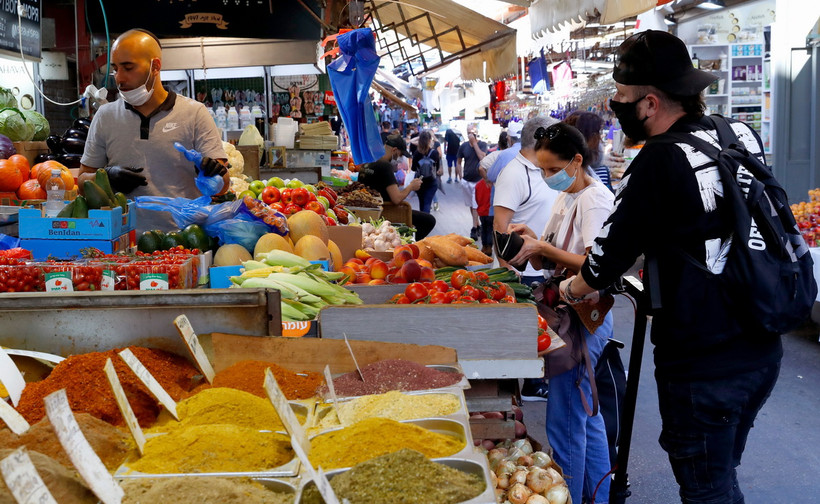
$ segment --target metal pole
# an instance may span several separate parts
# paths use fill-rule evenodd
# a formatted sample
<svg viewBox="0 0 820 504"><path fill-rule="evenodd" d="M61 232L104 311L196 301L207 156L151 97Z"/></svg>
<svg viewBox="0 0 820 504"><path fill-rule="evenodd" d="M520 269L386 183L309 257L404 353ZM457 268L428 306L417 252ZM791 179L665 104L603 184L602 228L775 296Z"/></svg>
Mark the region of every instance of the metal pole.
<svg viewBox="0 0 820 504"><path fill-rule="evenodd" d="M636 301L636 316L632 340L627 383L623 406L622 428L620 436L616 466L613 480L610 487L609 504L624 504L627 497L631 495L629 488L627 469L630 451L636 405L647 323L648 308L642 283L634 277L625 277L624 282L627 293Z"/></svg>

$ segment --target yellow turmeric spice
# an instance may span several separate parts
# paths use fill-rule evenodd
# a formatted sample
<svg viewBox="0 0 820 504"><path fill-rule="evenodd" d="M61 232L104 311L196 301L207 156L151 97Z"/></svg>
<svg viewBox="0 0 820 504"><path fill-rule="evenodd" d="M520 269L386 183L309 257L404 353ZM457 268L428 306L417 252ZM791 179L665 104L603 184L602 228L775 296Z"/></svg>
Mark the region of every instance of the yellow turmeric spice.
<svg viewBox="0 0 820 504"><path fill-rule="evenodd" d="M434 417L456 413L461 407L461 403L458 397L452 394L424 394L412 395L396 391L391 391L386 393L359 397L353 400L340 403L339 408L341 416L347 422L355 422L372 417L387 418L398 421ZM336 410L332 408L321 420L316 427L321 431L340 426Z"/></svg>
<svg viewBox="0 0 820 504"><path fill-rule="evenodd" d="M205 389L177 404L177 412L181 421L178 422L164 409L155 425L148 432L167 432L175 429L198 425L230 424L260 430L283 430L284 427L275 409L269 400L258 397L250 393L230 388L216 388ZM304 422L304 416L299 420Z"/></svg>
<svg viewBox="0 0 820 504"><path fill-rule="evenodd" d="M224 424L215 425L195 425L176 429L168 433L149 438L146 443L144 456L138 460L126 463L128 468L139 472L155 474L173 473L238 472L267 471L289 462L294 456L288 437L279 433L260 432L256 429Z"/></svg>
<svg viewBox="0 0 820 504"><path fill-rule="evenodd" d="M435 433L415 425L401 423L393 420L380 418L369 418L343 429L329 432L315 437L311 441L310 459L314 467L321 467L325 470L353 466L361 462L405 448L409 448L422 453L429 458L443 457L452 455L465 448L465 441L451 436Z"/></svg>

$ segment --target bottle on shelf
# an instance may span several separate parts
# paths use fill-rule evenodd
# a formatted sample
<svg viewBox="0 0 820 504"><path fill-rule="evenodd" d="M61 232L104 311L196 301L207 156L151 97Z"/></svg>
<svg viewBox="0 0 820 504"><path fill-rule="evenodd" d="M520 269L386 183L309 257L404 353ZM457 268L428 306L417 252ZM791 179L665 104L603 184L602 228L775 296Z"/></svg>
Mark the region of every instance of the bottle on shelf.
<svg viewBox="0 0 820 504"><path fill-rule="evenodd" d="M697 69L698 67L699 69L699 60L696 54L697 53L693 53L692 60L693 67Z"/></svg>
<svg viewBox="0 0 820 504"><path fill-rule="evenodd" d="M65 206L65 183L61 176L61 170L57 169L52 169L50 178L47 183L46 188L47 198L45 206L45 216L51 218L55 218Z"/></svg>
<svg viewBox="0 0 820 504"><path fill-rule="evenodd" d="M216 112L216 121L217 127L223 130L227 129L227 115L224 107L219 107Z"/></svg>
<svg viewBox="0 0 820 504"><path fill-rule="evenodd" d="M227 117L227 129L232 130L239 130L239 115L236 110L233 106L228 112Z"/></svg>
<svg viewBox="0 0 820 504"><path fill-rule="evenodd" d="M250 111L247 107L243 107L240 112L239 117L239 128L243 130L248 126L254 124L253 118Z"/></svg>

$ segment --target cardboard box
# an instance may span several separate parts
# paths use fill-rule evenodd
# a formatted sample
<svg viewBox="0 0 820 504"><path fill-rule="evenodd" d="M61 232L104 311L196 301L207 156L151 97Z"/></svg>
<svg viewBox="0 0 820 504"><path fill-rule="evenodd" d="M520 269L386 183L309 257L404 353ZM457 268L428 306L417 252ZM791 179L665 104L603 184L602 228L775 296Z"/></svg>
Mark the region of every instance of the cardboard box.
<svg viewBox="0 0 820 504"><path fill-rule="evenodd" d="M260 179L260 148L256 145L242 145L235 147L242 155L244 159L244 168L243 173L246 175L251 177L255 180Z"/></svg>
<svg viewBox="0 0 820 504"><path fill-rule="evenodd" d="M26 238L21 240L20 246L25 249L30 250L35 260L46 260L50 258L61 259L74 259L82 257L82 250L91 247L99 249L104 253L116 253L129 251L136 243L136 233L132 230L111 240L77 239L32 239Z"/></svg>
<svg viewBox="0 0 820 504"><path fill-rule="evenodd" d="M49 218L43 217L43 211L38 209L22 208L19 213L19 234L21 238L34 239L63 240L114 240L130 231L135 229L136 214L134 201L128 201L129 211L123 215L121 207L115 207L110 210L89 210L89 218Z"/></svg>
<svg viewBox="0 0 820 504"><path fill-rule="evenodd" d="M45 141L27 141L25 142L13 142L13 145L17 153L26 157L30 165L35 165L34 161L38 154L44 154L49 152L49 149Z"/></svg>
<svg viewBox="0 0 820 504"><path fill-rule="evenodd" d="M237 276L241 274L242 265L235 265L237 266L232 266L210 267L209 271L210 281L210 288L230 288L233 284L230 280L230 276Z"/></svg>
<svg viewBox="0 0 820 504"><path fill-rule="evenodd" d="M344 262L355 256L355 251L362 248L362 234L361 227L357 226L328 226L329 239L333 241L339 248Z"/></svg>

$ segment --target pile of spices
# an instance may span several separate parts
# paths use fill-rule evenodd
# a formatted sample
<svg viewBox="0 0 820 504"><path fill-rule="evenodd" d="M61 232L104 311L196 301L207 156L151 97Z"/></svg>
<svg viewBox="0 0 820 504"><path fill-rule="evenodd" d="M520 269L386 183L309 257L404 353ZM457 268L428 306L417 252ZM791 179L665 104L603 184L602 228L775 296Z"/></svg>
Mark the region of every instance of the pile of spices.
<svg viewBox="0 0 820 504"><path fill-rule="evenodd" d="M129 434L125 431L86 413L77 413L75 417L86 439L107 468L112 472L119 467L133 449ZM61 445L49 420L45 418L35 424L20 437L7 429L0 430L0 448L13 449L22 446L35 450L53 459L67 467L72 467L72 463Z"/></svg>
<svg viewBox="0 0 820 504"><path fill-rule="evenodd" d="M161 413L156 424L150 430L154 432L166 432L170 430L196 425L229 424L261 430L283 430L284 426L270 400L261 398L246 392L229 388L208 388L201 391L177 404L177 413L180 419L178 423L166 410Z"/></svg>
<svg viewBox="0 0 820 504"><path fill-rule="evenodd" d="M28 450L29 455L36 469L55 501L61 504L65 503L78 504L95 504L100 501L85 484L71 471L53 459L36 451ZM2 478L0 478L0 504L17 504L16 500L11 493ZM0 449L0 459L6 458L15 450L9 449Z"/></svg>
<svg viewBox="0 0 820 504"><path fill-rule="evenodd" d="M227 387L245 391L260 397L268 398L263 386L266 369L270 368L280 388L287 399L291 400L312 398L316 395L318 387L324 383L323 377L320 373L310 372L294 372L272 363L252 360L238 362L216 374L213 383L214 387Z"/></svg>
<svg viewBox="0 0 820 504"><path fill-rule="evenodd" d="M17 410L30 423L36 423L45 416L44 397L57 390L65 389L73 412L85 412L114 425L125 425L115 401L111 388L103 369L107 358L111 359L133 410L142 427L150 426L156 419L159 409L158 404L132 371L118 355L119 349L105 352L96 352L72 356L59 363L45 380L28 384L24 390ZM185 358L164 351L140 347L128 347L175 400L183 398L193 386L192 378L200 373Z"/></svg>
<svg viewBox="0 0 820 504"><path fill-rule="evenodd" d="M294 494L278 493L266 488L261 484L246 478L237 479L189 477L173 477L171 478L149 478L127 479L120 483L125 493L123 504L141 504L152 503L175 504L188 504L192 503L207 504L293 504Z"/></svg>
<svg viewBox="0 0 820 504"><path fill-rule="evenodd" d="M486 483L479 476L466 473L426 459L423 454L409 449L404 449L362 463L332 478L331 485L339 499L347 499L352 504L395 503L408 504L454 504L466 501L478 496L486 489ZM324 504L315 485L311 484L303 490L300 504Z"/></svg>
<svg viewBox="0 0 820 504"><path fill-rule="evenodd" d="M363 420L349 427L316 436L311 441L310 459L315 468L320 466L325 470L347 467L351 467L361 462L405 448L416 450L431 458L450 456L465 448L465 440L429 431L416 425L401 423L393 420L377 418Z"/></svg>
<svg viewBox="0 0 820 504"><path fill-rule="evenodd" d="M267 471L282 465L293 459L294 455L288 436L267 432L260 432L256 429L224 424L217 425L196 425L178 429L148 439L145 445L144 456L137 460L126 462L128 468L139 472L153 474L180 473L234 472L254 472Z"/></svg>
<svg viewBox="0 0 820 504"><path fill-rule="evenodd" d="M426 394L410 395L395 391L384 393L359 397L350 401L340 403L339 407L341 415L347 422L355 422L368 418L386 418L398 421L434 417L456 413L461 407L461 403L458 397L452 394ZM335 409L331 408L318 424L317 428L321 430L338 427L340 423Z"/></svg>
<svg viewBox="0 0 820 504"><path fill-rule="evenodd" d="M411 361L396 359L379 361L368 365L360 369L365 381L360 377L358 371L348 373L334 379L334 387L338 396L358 396L384 393L392 390L409 391L431 389L450 386L459 382L463 378L462 374L439 371ZM320 390L319 394L326 395L327 390L324 385Z"/></svg>

